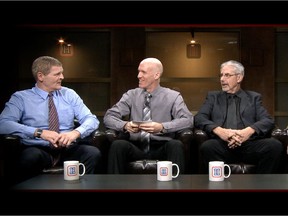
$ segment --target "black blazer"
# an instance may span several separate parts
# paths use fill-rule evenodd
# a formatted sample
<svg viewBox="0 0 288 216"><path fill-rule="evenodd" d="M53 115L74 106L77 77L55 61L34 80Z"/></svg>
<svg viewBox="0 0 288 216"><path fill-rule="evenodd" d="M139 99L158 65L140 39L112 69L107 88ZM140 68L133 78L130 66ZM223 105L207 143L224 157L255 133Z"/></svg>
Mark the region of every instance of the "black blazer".
<svg viewBox="0 0 288 216"><path fill-rule="evenodd" d="M269 135L275 126L274 121L262 104L262 97L259 93L252 91L247 91L241 90L237 92L237 95L240 99L240 119L245 127L251 126L255 130L255 134L251 138L261 137L265 137ZM211 137L215 136L212 132L213 129L218 126L223 127L226 119L227 107L226 92L222 91L210 91L207 95L205 101L196 115L195 114L194 121L195 127L203 130Z"/></svg>

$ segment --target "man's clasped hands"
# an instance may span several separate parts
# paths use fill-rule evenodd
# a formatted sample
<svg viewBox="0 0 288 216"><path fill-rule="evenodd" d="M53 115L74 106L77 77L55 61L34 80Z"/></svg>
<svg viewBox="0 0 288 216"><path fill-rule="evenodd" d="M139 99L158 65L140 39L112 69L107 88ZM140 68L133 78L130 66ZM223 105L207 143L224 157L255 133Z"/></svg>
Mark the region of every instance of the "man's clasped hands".
<svg viewBox="0 0 288 216"><path fill-rule="evenodd" d="M247 127L243 129L229 129L220 127L216 127L213 131L215 134L219 136L222 140L227 141L228 145L228 147L233 149L238 147L242 145L242 143L248 140L251 136L251 135L255 133L255 131L253 128L249 127Z"/></svg>

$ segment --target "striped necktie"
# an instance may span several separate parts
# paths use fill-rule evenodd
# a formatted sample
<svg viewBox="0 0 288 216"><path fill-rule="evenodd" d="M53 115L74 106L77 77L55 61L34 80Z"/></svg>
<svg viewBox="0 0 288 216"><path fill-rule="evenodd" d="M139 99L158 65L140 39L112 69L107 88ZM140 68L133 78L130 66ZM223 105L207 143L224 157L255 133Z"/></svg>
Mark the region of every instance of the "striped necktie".
<svg viewBox="0 0 288 216"><path fill-rule="evenodd" d="M55 105L53 101L53 94L51 93L49 93L49 130L50 130L54 131L59 132L59 122L58 115Z"/></svg>
<svg viewBox="0 0 288 216"><path fill-rule="evenodd" d="M49 93L49 126L49 130L58 132L59 134L59 122L58 115L53 99L53 94L51 93ZM54 149L51 153L52 157L52 165L53 167L59 162L60 158L60 153L61 149L57 149L53 148L53 146L50 142L50 146Z"/></svg>
<svg viewBox="0 0 288 216"><path fill-rule="evenodd" d="M152 96L149 92L148 94L145 95L145 101L143 111L143 121L151 121L151 115L150 104L150 100ZM141 143L143 144L143 148L144 152L148 153L150 146L149 147L150 140L150 133L143 131L141 131Z"/></svg>

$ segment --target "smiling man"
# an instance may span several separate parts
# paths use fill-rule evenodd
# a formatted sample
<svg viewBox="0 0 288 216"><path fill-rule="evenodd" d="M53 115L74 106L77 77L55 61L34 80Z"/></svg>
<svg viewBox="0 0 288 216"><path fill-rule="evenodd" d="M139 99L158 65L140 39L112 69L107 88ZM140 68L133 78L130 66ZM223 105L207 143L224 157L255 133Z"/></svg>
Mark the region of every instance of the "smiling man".
<svg viewBox="0 0 288 216"><path fill-rule="evenodd" d="M193 116L187 107L180 92L160 86L160 78L163 73L163 67L161 62L155 58L146 58L139 63L138 72L139 87L134 89L129 90L123 94L121 99L111 108L107 111L104 117L104 125L108 128L127 133L129 133L129 140L122 139L114 141L110 148L108 162L108 173L114 174L125 173L125 168L128 162L136 160L146 159L159 160L168 160L179 165L180 172L184 172L184 155L183 144L180 140L175 139L176 133L188 128L193 128ZM124 120L124 116L129 116L129 120Z"/></svg>
<svg viewBox="0 0 288 216"><path fill-rule="evenodd" d="M99 121L95 115L93 115L80 97L74 90L61 85L64 78L62 63L58 60L49 56L42 56L34 60L32 67L32 74L37 82L33 88L15 92L10 99L5 105L5 107L0 116L0 134L10 134L19 136L23 145L20 157L15 170L15 174L20 182L24 180L40 173L44 169L52 167L58 164L62 165L64 160L78 160L84 164L86 168L86 173L92 174L97 172L96 168L99 164L101 155L99 149L91 145L86 145L88 140L83 139L89 137L93 131L99 127ZM74 123L75 118L80 124L76 129ZM78 145L78 141L81 141L81 145Z"/></svg>
<svg viewBox="0 0 288 216"><path fill-rule="evenodd" d="M244 68L242 64L234 60L230 60L221 64L220 71L220 83L223 91L214 91L208 92L205 102L195 116L195 127L204 130L210 138L200 145L200 152L203 159L204 171L208 173L208 165L209 161L223 161L226 163L230 163L242 161L245 163L249 163L257 165L256 173L277 173L281 154L283 148L281 142L273 138L268 137L275 126L272 118L262 104L262 97L259 93L252 91L246 91L241 88L241 83L244 77Z"/></svg>

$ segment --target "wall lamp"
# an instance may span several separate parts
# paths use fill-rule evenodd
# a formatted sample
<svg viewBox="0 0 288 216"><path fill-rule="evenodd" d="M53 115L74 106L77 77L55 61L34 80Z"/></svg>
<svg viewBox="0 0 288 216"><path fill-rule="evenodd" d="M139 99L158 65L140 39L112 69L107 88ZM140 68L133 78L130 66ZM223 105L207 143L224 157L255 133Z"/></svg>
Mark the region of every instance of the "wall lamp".
<svg viewBox="0 0 288 216"><path fill-rule="evenodd" d="M194 40L194 30L191 30L192 39L190 43L188 44L187 44L186 48L186 52L187 58L200 58L201 56L201 45Z"/></svg>
<svg viewBox="0 0 288 216"><path fill-rule="evenodd" d="M60 45L60 55L63 56L73 56L73 45L71 43L67 43L63 40L65 39L60 38L58 41L58 42Z"/></svg>

